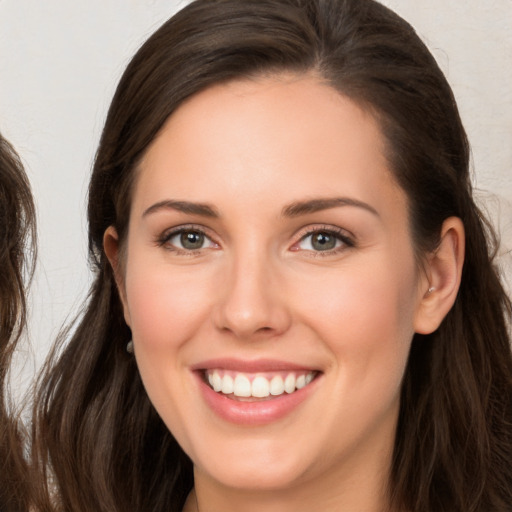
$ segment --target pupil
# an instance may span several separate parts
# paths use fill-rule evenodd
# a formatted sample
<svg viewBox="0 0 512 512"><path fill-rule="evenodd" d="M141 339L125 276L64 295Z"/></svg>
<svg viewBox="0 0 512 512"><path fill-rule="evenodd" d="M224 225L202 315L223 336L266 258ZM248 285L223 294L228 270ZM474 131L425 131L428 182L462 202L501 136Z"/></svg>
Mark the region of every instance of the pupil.
<svg viewBox="0 0 512 512"><path fill-rule="evenodd" d="M180 239L182 246L186 249L190 250L197 249L201 248L204 242L204 235L200 233L192 231L182 232Z"/></svg>
<svg viewBox="0 0 512 512"><path fill-rule="evenodd" d="M312 239L312 245L316 250L321 251L330 250L335 248L336 242L336 238L328 233L323 232L319 232L314 235Z"/></svg>

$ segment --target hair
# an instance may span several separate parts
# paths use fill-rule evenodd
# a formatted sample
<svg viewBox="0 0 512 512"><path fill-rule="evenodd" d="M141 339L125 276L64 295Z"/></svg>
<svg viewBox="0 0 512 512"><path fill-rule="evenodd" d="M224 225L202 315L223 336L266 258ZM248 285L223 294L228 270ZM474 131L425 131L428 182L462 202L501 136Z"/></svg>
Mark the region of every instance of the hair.
<svg viewBox="0 0 512 512"><path fill-rule="evenodd" d="M124 351L131 332L125 323L113 273L103 249L103 234L110 225L116 228L122 248L125 241L137 164L169 116L188 98L211 85L232 80L285 73L312 74L371 113L378 122L387 145L387 157L394 176L407 195L413 244L419 256L437 248L443 221L453 215L463 220L466 236L466 251L461 286L454 306L432 335L415 335L404 378L389 488L391 509L419 512L508 512L512 502L512 359L508 327L512 307L503 289L493 260L496 245L492 230L473 201L469 170L469 147L452 92L441 70L412 27L389 9L372 0L196 0L181 10L149 38L129 63L113 98L94 164L89 191L89 254L95 277L83 314L60 339L68 344L49 361L39 396L35 436L40 466L56 490L55 508L68 511L180 511L193 484L192 464L158 416L145 393L133 358Z"/></svg>
<svg viewBox="0 0 512 512"><path fill-rule="evenodd" d="M29 501L28 468L23 453L23 430L16 416L16 412L8 393L7 384L12 357L26 323L26 287L32 275L35 255L35 211L29 183L20 160L11 145L0 134L0 510L7 512L18 512L29 511Z"/></svg>

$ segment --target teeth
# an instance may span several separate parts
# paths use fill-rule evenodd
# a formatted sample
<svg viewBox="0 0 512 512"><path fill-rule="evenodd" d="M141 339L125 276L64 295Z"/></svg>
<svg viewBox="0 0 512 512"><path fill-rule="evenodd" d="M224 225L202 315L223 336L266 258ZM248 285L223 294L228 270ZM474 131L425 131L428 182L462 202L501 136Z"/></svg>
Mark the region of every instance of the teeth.
<svg viewBox="0 0 512 512"><path fill-rule="evenodd" d="M212 382L212 386L215 392L221 391L222 387L222 380L219 374L220 373L215 372L213 375Z"/></svg>
<svg viewBox="0 0 512 512"><path fill-rule="evenodd" d="M306 384L306 376L304 375L300 375L302 376L297 377L296 382L296 388L299 389L303 388Z"/></svg>
<svg viewBox="0 0 512 512"><path fill-rule="evenodd" d="M286 393L290 394L294 392L295 390L296 379L294 374L290 374L285 378L284 385L284 386Z"/></svg>
<svg viewBox="0 0 512 512"><path fill-rule="evenodd" d="M274 396L282 395L283 394L285 389L284 384L282 377L278 376L274 376L270 382L270 394Z"/></svg>
<svg viewBox="0 0 512 512"><path fill-rule="evenodd" d="M225 375L222 379L222 386L221 390L223 394L230 394L234 392L234 382L233 378L229 375Z"/></svg>
<svg viewBox="0 0 512 512"><path fill-rule="evenodd" d="M261 376L257 376L252 382L252 396L261 398L269 396L270 392L270 384L267 378Z"/></svg>
<svg viewBox="0 0 512 512"><path fill-rule="evenodd" d="M314 378L316 372L293 372L278 374L268 378L262 375L258 375L251 377L242 373L237 373L220 370L208 370L206 373L207 380L214 391L228 395L232 394L238 397L246 397L265 398L269 396L279 396L285 393L290 394L310 384Z"/></svg>
<svg viewBox="0 0 512 512"><path fill-rule="evenodd" d="M251 388L251 383L249 379L244 375L238 374L234 381L234 388L233 392L235 396L242 397L250 397L252 389Z"/></svg>

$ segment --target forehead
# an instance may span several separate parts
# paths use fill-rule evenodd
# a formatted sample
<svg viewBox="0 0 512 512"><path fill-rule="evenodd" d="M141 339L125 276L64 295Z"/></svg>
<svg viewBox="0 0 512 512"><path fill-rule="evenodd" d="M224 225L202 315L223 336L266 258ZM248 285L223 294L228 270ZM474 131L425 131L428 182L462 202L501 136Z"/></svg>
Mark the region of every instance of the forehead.
<svg viewBox="0 0 512 512"><path fill-rule="evenodd" d="M195 95L181 105L168 120L148 149L140 165L135 191L135 202L157 200L167 192L174 197L206 201L241 198L246 201L273 195L277 201L296 200L295 195L325 196L337 192L380 203L385 190L401 195L386 160L384 139L374 117L316 77L279 76L236 81L213 86Z"/></svg>

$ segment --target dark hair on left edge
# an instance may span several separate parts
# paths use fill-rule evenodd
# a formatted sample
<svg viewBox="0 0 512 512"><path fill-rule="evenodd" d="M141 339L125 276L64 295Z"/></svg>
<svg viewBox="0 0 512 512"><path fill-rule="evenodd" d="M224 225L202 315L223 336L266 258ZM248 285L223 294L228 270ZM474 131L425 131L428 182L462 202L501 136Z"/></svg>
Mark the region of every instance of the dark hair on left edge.
<svg viewBox="0 0 512 512"><path fill-rule="evenodd" d="M401 406L389 487L391 508L416 512L510 512L512 501L512 357L507 323L512 309L494 267L492 231L473 202L469 171L469 146L450 87L434 59L408 23L374 0L198 0L187 6L152 35L128 65L112 102L95 162L89 192L89 249L96 276L87 304L72 333L63 335L70 340L63 353L48 364L37 403L35 445L39 466L55 478L56 489L55 510L87 512L180 511L193 484L192 465L153 409L143 388L134 360L124 352L131 333L125 323L113 273L102 247L104 231L113 224L123 244L129 221L131 189L140 159L169 116L186 99L209 86L223 81L288 72L314 75L371 112L379 123L385 138L391 170L408 197L413 240L418 256L436 249L443 221L452 215L462 218L467 237L466 257L460 290L455 305L436 332L427 336L415 335L403 384ZM53 491L43 482L43 500Z"/></svg>
<svg viewBox="0 0 512 512"><path fill-rule="evenodd" d="M0 511L5 512L23 512L29 510L30 496L28 467L24 457L22 428L17 416L19 412L11 400L7 383L12 357L26 323L26 299L27 285L32 275L35 255L35 210L29 183L20 160L11 145L0 134Z"/></svg>

